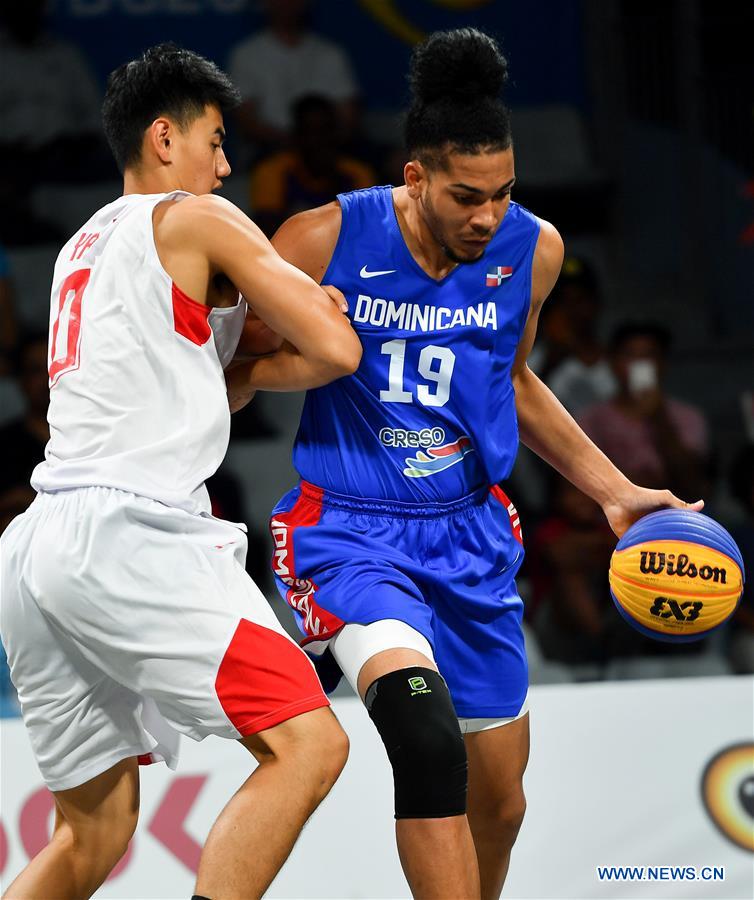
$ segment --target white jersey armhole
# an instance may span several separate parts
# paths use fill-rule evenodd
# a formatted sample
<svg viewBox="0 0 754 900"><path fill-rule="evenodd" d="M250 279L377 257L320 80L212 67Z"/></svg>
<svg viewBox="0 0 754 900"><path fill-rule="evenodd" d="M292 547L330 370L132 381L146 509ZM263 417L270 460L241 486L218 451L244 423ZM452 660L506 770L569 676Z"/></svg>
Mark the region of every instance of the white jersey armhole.
<svg viewBox="0 0 754 900"><path fill-rule="evenodd" d="M155 202L151 204L149 209L148 232L149 236L145 243L145 261L154 266L156 270L164 279L166 284L172 288L174 282L172 278L165 268L160 257L157 249L154 228L154 211L159 204L166 201L179 202L187 197L195 196L189 192L183 191L174 191L163 195L159 195Z"/></svg>

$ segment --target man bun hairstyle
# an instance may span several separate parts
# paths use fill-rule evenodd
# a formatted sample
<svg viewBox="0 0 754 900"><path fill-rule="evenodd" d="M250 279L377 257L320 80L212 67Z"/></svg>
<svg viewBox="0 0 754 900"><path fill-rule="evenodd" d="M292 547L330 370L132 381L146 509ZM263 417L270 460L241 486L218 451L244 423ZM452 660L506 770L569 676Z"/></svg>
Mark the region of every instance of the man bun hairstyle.
<svg viewBox="0 0 754 900"><path fill-rule="evenodd" d="M512 143L509 111L501 99L501 92L508 78L508 64L495 40L490 36L474 28L463 28L451 31L435 32L414 48L411 59L409 78L412 100L406 119L405 140L409 155L431 168L443 167L448 152L474 154L484 151L508 150Z"/></svg>
<svg viewBox="0 0 754 900"><path fill-rule="evenodd" d="M204 113L207 106L215 105L224 113L238 105L241 99L240 94L227 75L209 60L192 51L181 48L172 43L163 43L147 49L141 57L122 65L110 74L102 110L104 131L121 172L139 162L145 131L157 117L168 116L183 130Z"/></svg>

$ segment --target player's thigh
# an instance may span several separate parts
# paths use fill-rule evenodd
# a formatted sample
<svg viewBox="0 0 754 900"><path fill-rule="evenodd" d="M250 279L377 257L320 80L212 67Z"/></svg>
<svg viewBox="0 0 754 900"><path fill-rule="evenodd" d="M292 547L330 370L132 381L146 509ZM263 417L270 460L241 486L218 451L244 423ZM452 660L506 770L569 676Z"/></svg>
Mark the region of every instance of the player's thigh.
<svg viewBox="0 0 754 900"><path fill-rule="evenodd" d="M523 792L523 777L528 761L530 744L529 717L528 712L506 724L473 732L467 732L464 736L468 760L469 788L468 798L470 815L477 812L503 818L511 812L514 819L519 812L522 816L525 803Z"/></svg>
<svg viewBox="0 0 754 900"><path fill-rule="evenodd" d="M346 625L330 643L331 652L350 684L363 700L370 685L376 680L393 671L416 666L437 670L431 645L425 636L401 620L386 619L363 625L354 623Z"/></svg>
<svg viewBox="0 0 754 900"><path fill-rule="evenodd" d="M318 708L286 720L272 727L239 739L239 741L260 763L277 758L292 761L299 759L304 760L307 768L314 762L313 747L316 751L316 756L324 762L331 761L339 771L346 758L348 750L348 739L339 722L329 707Z"/></svg>
<svg viewBox="0 0 754 900"><path fill-rule="evenodd" d="M109 849L116 855L123 852L135 829L138 817L140 796L138 763L136 757L129 757L118 762L110 768L81 785L70 789L54 792L56 807L56 832L69 828L72 836L85 850L94 854Z"/></svg>

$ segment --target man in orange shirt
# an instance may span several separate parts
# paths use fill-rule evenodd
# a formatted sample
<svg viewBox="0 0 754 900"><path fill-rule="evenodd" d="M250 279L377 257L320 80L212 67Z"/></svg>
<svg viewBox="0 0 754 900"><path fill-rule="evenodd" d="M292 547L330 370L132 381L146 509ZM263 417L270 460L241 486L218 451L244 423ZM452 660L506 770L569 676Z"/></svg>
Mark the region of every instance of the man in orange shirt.
<svg viewBox="0 0 754 900"><path fill-rule="evenodd" d="M250 202L257 224L270 236L290 215L332 201L338 193L371 186L376 178L369 166L341 153L341 131L336 105L324 96L311 94L299 99L293 106L294 130L294 142L291 150L277 153L259 163L251 173Z"/></svg>

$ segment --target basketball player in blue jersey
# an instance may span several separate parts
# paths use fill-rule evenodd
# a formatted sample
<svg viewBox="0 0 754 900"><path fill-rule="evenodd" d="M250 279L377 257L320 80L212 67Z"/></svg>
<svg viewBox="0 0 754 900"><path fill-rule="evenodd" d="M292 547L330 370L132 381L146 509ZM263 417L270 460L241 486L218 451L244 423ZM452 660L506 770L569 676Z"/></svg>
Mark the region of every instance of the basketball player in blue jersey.
<svg viewBox="0 0 754 900"><path fill-rule="evenodd" d="M499 897L525 806L522 779L528 756L527 666L521 626L522 606L514 580L524 554L517 512L497 485L510 474L520 439L599 503L617 535L642 515L660 507L689 507L668 492L645 490L629 482L588 439L526 363L541 307L561 269L563 245L557 230L511 200L514 160L508 113L498 97L508 68L493 39L475 29L434 34L414 51L411 78L414 100L407 119L405 185L352 192L324 207L296 215L272 239L279 253L318 281L338 286L348 298L350 317L364 348L357 373L308 393L293 459L302 480L273 511L274 567L281 591L297 614L307 649L325 663L334 661L361 696L385 744L394 774L396 830L400 859L414 896L425 898Z"/></svg>

